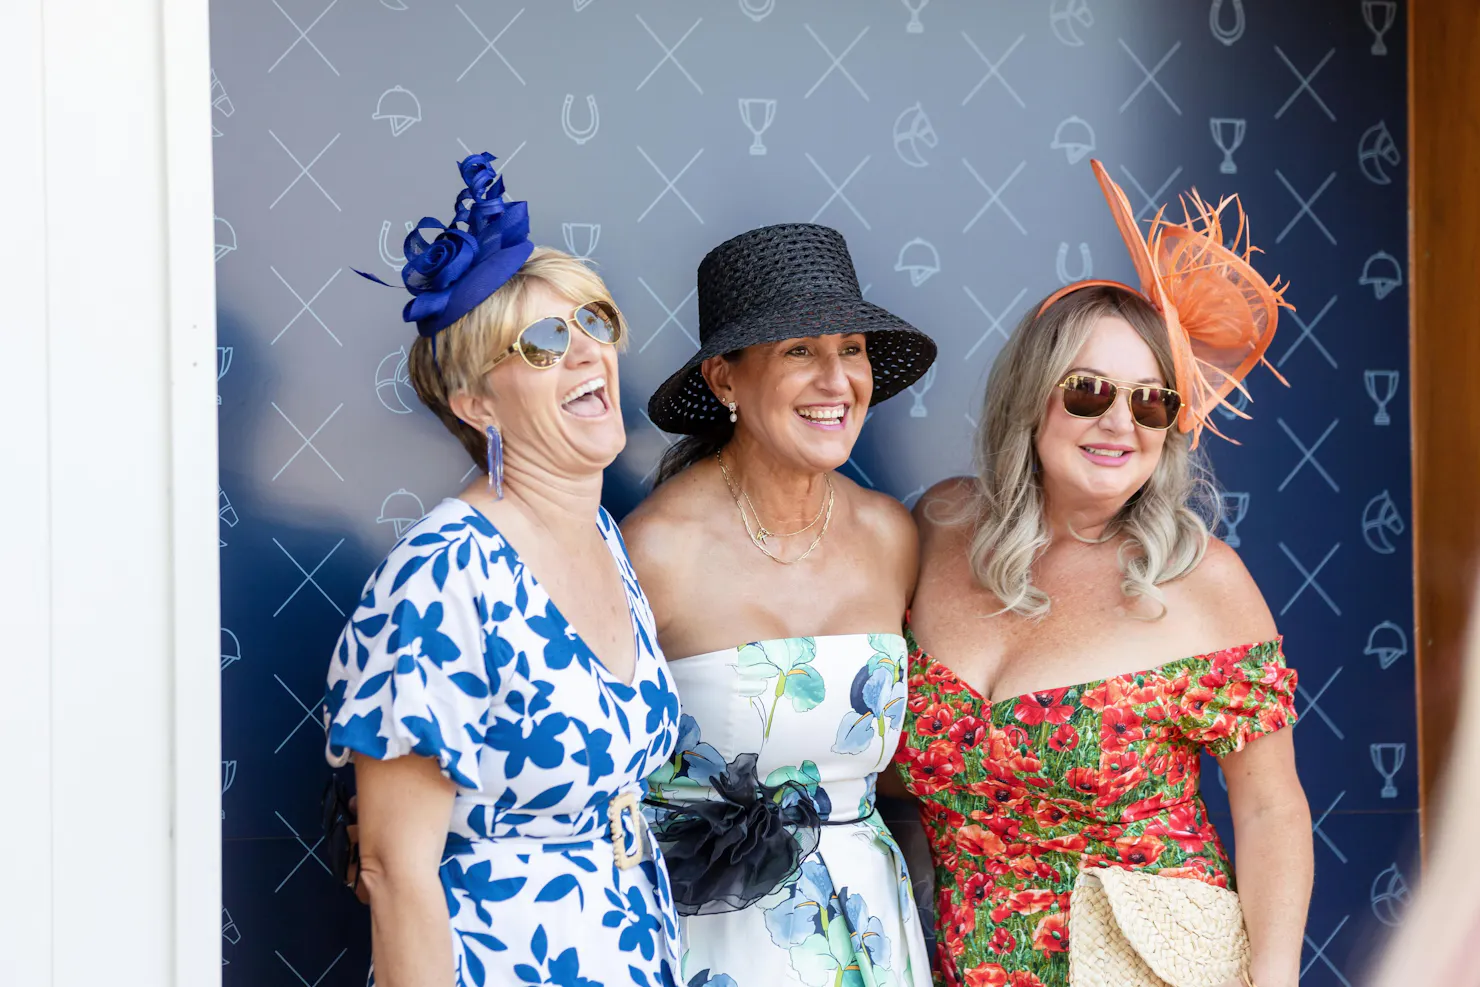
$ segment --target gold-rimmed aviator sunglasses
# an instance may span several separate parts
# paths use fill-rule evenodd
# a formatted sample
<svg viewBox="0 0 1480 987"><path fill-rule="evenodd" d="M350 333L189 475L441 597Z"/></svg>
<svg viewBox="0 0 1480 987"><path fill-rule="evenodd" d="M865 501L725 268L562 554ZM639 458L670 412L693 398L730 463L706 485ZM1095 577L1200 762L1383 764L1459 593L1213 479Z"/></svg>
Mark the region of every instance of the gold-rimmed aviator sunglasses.
<svg viewBox="0 0 1480 987"><path fill-rule="evenodd" d="M1062 390L1064 410L1076 418L1095 419L1102 417L1114 406L1122 389L1128 392L1128 401L1133 420L1141 427L1153 430L1166 430L1176 422L1182 402L1181 393L1171 388L1152 384L1122 381L1091 374L1070 373L1056 386Z"/></svg>
<svg viewBox="0 0 1480 987"><path fill-rule="evenodd" d="M517 353L532 368L542 370L556 367L567 354L573 334L577 329L595 341L605 345L616 345L625 333L623 319L618 309L609 302L594 300L576 306L569 316L552 316L534 322L520 331L513 345L495 358L489 366L490 371Z"/></svg>

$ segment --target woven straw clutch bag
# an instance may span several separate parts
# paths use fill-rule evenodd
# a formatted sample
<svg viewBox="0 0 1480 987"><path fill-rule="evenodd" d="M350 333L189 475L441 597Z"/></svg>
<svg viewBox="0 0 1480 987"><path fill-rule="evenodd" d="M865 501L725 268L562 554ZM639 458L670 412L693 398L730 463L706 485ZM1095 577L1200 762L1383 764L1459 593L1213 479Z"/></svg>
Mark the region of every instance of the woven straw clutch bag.
<svg viewBox="0 0 1480 987"><path fill-rule="evenodd" d="M1237 893L1195 879L1166 877L1114 867L1081 870L1071 897L1069 954L1071 987L1218 987L1229 980L1247 977L1249 947Z"/></svg>

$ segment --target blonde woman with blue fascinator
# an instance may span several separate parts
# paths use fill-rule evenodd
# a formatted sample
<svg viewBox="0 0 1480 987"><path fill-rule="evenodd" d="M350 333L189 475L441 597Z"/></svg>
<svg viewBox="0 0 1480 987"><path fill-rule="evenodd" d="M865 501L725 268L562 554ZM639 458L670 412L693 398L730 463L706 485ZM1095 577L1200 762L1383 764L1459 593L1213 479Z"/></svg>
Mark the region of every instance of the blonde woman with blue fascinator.
<svg viewBox="0 0 1480 987"><path fill-rule="evenodd" d="M678 925L664 864L639 809L643 777L667 761L678 739L678 701L656 640L652 614L611 517L600 507L603 470L625 446L616 358L625 324L601 278L572 257L531 244L526 203L506 201L490 154L467 157L451 225L426 218L406 240L403 282L412 296L402 316L419 330L410 354L412 381L420 398L488 472L409 529L370 578L329 665L327 714L330 763L354 762L358 793L359 880L371 905L374 982L390 987L490 987L519 983L669 985L676 974Z"/></svg>

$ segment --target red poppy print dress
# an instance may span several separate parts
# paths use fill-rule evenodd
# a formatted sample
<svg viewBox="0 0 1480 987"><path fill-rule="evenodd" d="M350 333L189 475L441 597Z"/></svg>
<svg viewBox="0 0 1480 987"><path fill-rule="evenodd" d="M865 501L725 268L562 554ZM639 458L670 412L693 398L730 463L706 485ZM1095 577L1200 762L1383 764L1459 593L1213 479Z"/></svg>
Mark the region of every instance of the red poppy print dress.
<svg viewBox="0 0 1480 987"><path fill-rule="evenodd" d="M1069 897L1080 867L1114 865L1232 887L1233 870L1198 792L1202 749L1220 757L1241 749L1250 740L1293 723L1296 672L1285 665L1280 639L1173 661L1154 669L990 703L910 640L909 706L896 764L905 784L921 801L921 816L935 862L938 966L936 983L948 987L1062 987L1068 984Z"/></svg>

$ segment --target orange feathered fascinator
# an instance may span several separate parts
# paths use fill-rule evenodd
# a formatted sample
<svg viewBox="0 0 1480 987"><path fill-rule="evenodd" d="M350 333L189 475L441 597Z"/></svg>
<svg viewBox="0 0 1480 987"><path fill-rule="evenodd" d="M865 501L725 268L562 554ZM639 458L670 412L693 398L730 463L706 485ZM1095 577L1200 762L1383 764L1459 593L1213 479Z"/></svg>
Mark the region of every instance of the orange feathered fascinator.
<svg viewBox="0 0 1480 987"><path fill-rule="evenodd" d="M1079 288L1100 285L1119 287L1143 295L1162 315L1167 327L1174 364L1175 385L1184 400L1177 427L1192 434L1192 448L1196 448L1203 428L1231 442L1210 420L1213 410L1220 407L1239 418L1250 418L1226 399L1235 390L1249 397L1242 380L1261 362L1283 383L1288 384L1264 357L1274 336L1279 308L1294 309L1283 297L1288 284L1267 281L1252 268L1248 221L1236 196L1223 199L1214 208L1194 190L1181 198L1185 221L1177 224L1164 218L1165 206L1157 212L1143 238L1126 195L1096 159L1092 166L1140 278L1139 290L1115 281L1087 280L1070 284L1046 299L1038 314ZM1223 212L1231 208L1238 222L1231 247L1225 246Z"/></svg>

